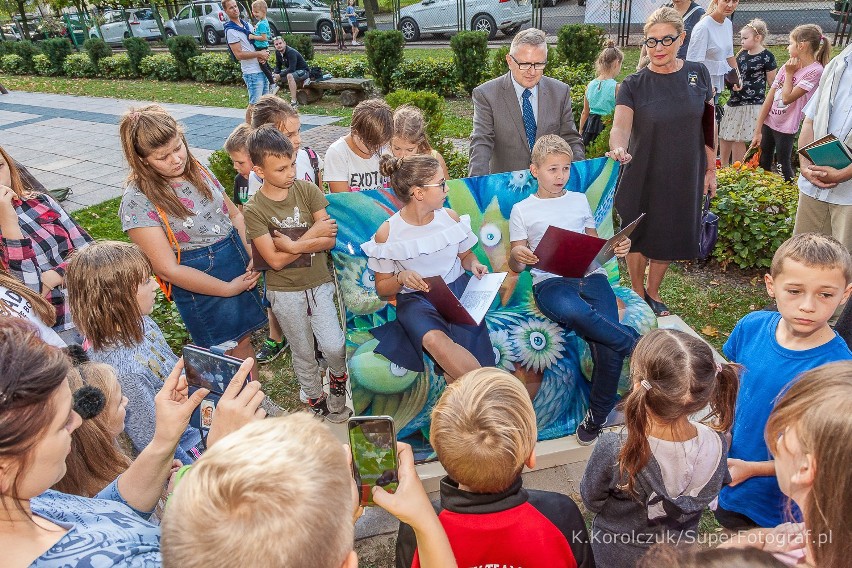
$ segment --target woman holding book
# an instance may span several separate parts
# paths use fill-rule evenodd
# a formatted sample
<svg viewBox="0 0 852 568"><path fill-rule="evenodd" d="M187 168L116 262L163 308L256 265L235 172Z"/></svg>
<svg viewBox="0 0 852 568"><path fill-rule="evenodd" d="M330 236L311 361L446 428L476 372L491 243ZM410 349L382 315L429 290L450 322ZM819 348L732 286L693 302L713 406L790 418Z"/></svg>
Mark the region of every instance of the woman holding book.
<svg viewBox="0 0 852 568"><path fill-rule="evenodd" d="M645 43L651 60L647 67L626 78L619 89L607 155L621 163L624 170L615 197L615 206L625 226L646 212L646 217L632 234L632 250L626 257L632 287L650 306L657 316L669 315L669 310L660 297L660 285L672 260L694 259L698 252L702 194L716 195L715 148L706 146L702 124L706 103L712 104L714 93L708 69L702 64L678 59L676 54L685 37L683 20L674 8L660 8L651 14L644 27ZM649 263L647 289L645 274Z"/></svg>
<svg viewBox="0 0 852 568"><path fill-rule="evenodd" d="M457 297L461 296L471 278L465 270L480 278L489 271L471 250L478 240L471 229L469 218L443 206L447 194L446 183L439 162L430 155L415 155L402 158L386 155L381 158L381 174L389 177L396 196L405 205L380 227L372 239L360 246L368 257L368 267L375 272L376 292L383 297L396 296L396 319L371 331L380 342L374 350L400 367L415 371L424 371L423 352L427 351L444 374L448 383L473 369L494 364L493 348L484 321L475 326L449 323L430 302L425 295L430 289L424 278L440 276Z"/></svg>

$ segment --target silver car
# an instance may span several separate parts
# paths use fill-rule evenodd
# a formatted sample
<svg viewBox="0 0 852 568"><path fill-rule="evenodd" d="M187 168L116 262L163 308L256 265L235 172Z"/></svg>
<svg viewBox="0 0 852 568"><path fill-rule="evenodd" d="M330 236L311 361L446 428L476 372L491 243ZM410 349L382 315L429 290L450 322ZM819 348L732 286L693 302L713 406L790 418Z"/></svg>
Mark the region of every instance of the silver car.
<svg viewBox="0 0 852 568"><path fill-rule="evenodd" d="M152 9L148 8L140 8L136 9L126 9L123 14L121 10L107 10L103 12L103 23L99 25L104 41L110 44L121 44L124 39L132 36L151 40L160 38L161 34ZM100 38L97 25L89 29L89 38Z"/></svg>
<svg viewBox="0 0 852 568"><path fill-rule="evenodd" d="M335 41L334 23L332 22L330 5L320 0L267 0L268 6L267 18L268 18L273 36L286 32L316 34L324 43L331 43ZM358 27L361 32L366 32L368 28L365 13L362 8L356 8L356 14L358 21ZM345 6L341 11L341 21L344 34L351 34L351 26L345 14ZM345 5L345 1L340 4Z"/></svg>
<svg viewBox="0 0 852 568"><path fill-rule="evenodd" d="M495 39L498 29L508 36L518 31L523 24L531 21L532 11L530 0L465 0L465 13L467 21L467 29L486 32L489 39ZM407 42L417 41L422 33L440 34L458 31L458 0L424 0L401 9L398 27Z"/></svg>
<svg viewBox="0 0 852 568"><path fill-rule="evenodd" d="M229 20L220 1L204 2L193 2L193 3L183 7L174 18L169 20L164 23L165 32L167 37L173 37L177 35L185 35L192 36L209 45L216 45L225 38L224 24ZM240 16L243 20L250 21L247 10L244 5L240 2Z"/></svg>

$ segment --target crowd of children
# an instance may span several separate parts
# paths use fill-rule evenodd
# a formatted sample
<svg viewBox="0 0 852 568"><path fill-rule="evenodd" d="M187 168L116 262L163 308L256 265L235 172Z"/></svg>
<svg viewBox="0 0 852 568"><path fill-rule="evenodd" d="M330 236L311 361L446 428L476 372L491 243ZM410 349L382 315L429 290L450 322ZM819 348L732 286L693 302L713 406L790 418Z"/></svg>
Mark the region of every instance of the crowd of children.
<svg viewBox="0 0 852 568"><path fill-rule="evenodd" d="M373 499L402 521L396 541L396 566L630 567L635 566L774 566L801 562L822 568L844 567L852 551L852 531L846 518L852 496L849 404L852 400L852 352L828 323L852 292L852 255L833 237L804 232L789 239L775 252L764 286L775 307L744 315L727 339L722 362L705 342L685 332L657 329L643 336L620 322L615 295L603 269L572 279L539 270L534 250L550 226L596 236L595 222L584 194L566 191L574 152L562 138L550 134L535 141L529 167L538 189L510 210L510 270L532 272L534 302L542 314L589 343L592 359L590 406L575 435L579 445L595 445L578 486L591 528L570 496L524 488L522 470L536 467L537 420L528 391L515 376L493 367L494 353L486 326L447 322L427 297L429 277L440 277L456 295L489 271L472 251L478 240L469 218L446 207L448 166L427 140L425 116L416 108L367 99L354 110L350 133L330 145L324 160L302 142L299 112L275 95L263 95L224 143L237 173L231 198L212 173L192 156L180 124L157 104L130 110L120 119L120 140L130 172L118 215L131 242L93 241L50 196L29 186L8 154L0 148L0 538L11 565L83 564L209 566L234 557L250 566L357 567L352 544L358 494L343 449L325 425L303 413L269 420L260 384L245 377L289 347L302 401L313 415L337 423L349 419L346 351L328 259L339 232L322 188L335 192L390 188L401 207L362 245L379 297L396 297L396 319L372 330L377 353L403 368L423 372L426 355L449 384L432 409L429 439L447 475L440 483L440 510L436 515L415 473L411 448L399 444L399 487L395 495L374 487ZM741 29L742 49L735 59L742 80L729 98L720 136L724 159L741 159L753 125L755 143L790 176L789 154L805 103L817 85L830 51L817 26L801 25L790 34L790 60L779 70L765 46L766 24L754 19ZM190 416L209 391L188 392L182 364L151 317L159 288L173 301L195 345L224 346L244 362L221 396L209 432L190 426ZM623 54L611 44L598 57L597 78L588 85L581 126L585 143L593 143L613 109ZM716 551L667 546L699 541L699 523L708 506L731 537ZM621 402L624 426L605 431L627 358L631 387ZM264 1L254 2L256 48L269 40ZM250 335L268 326L269 335L256 358ZM163 536L146 520L159 502ZM691 48L700 49L707 24L698 23ZM613 248L619 258L631 251L629 238ZM74 363L56 348L79 343L86 352L69 347ZM87 543L75 542L75 531L88 531Z"/></svg>

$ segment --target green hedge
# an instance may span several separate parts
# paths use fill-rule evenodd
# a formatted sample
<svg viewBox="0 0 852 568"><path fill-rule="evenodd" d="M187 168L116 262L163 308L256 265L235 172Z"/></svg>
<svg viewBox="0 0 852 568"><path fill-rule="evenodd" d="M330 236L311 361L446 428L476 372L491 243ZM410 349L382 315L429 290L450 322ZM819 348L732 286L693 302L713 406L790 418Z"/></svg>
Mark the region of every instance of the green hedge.
<svg viewBox="0 0 852 568"><path fill-rule="evenodd" d="M418 108L422 111L426 122L427 136L431 142L438 140L440 130L443 125L444 119L445 102L443 98L434 93L423 91L413 91L401 89L387 95L385 97L386 102L394 109L405 104L409 104Z"/></svg>
<svg viewBox="0 0 852 568"><path fill-rule="evenodd" d="M16 54L22 58L25 72L31 72L34 70L33 61L34 56L42 52L38 46L29 40L24 41L16 41L12 47L12 53Z"/></svg>
<svg viewBox="0 0 852 568"><path fill-rule="evenodd" d="M42 53L34 55L33 59L33 67L36 74L44 76L53 76L58 74L58 72L53 66L47 55Z"/></svg>
<svg viewBox="0 0 852 568"><path fill-rule="evenodd" d="M142 38L132 37L123 39L123 45L125 48L130 59L131 68L134 74L137 75L141 74L139 66L143 58L152 54L152 51L147 41Z"/></svg>
<svg viewBox="0 0 852 568"><path fill-rule="evenodd" d="M105 41L100 38L90 38L84 41L83 47L96 68L101 58L113 55L112 49L110 47Z"/></svg>
<svg viewBox="0 0 852 568"><path fill-rule="evenodd" d="M729 167L718 170L718 195L712 202L712 210L719 215L719 237L712 256L724 267L730 264L746 269L760 269L769 267L775 250L792 235L798 199L798 189L794 183L785 182L782 177L759 169Z"/></svg>
<svg viewBox="0 0 852 568"><path fill-rule="evenodd" d="M390 92L395 88L395 82L393 78L397 69L403 61L403 48L405 43L402 33L397 30L382 31L376 30L371 30L366 33L364 41L366 55L374 81L384 95Z"/></svg>
<svg viewBox="0 0 852 568"><path fill-rule="evenodd" d="M307 61L314 59L314 47L311 35L303 34L283 34L282 36L287 45L297 50L304 58ZM274 53L271 59L271 64L274 68ZM270 40L270 46L272 46L272 42Z"/></svg>
<svg viewBox="0 0 852 568"><path fill-rule="evenodd" d="M139 67L139 73L146 78L167 81L175 81L179 79L178 67L174 58L170 53L158 53L143 58L140 62Z"/></svg>
<svg viewBox="0 0 852 568"><path fill-rule="evenodd" d="M0 59L0 70L6 73L21 75L30 71L27 68L24 60L20 55L12 53L12 54L3 55Z"/></svg>
<svg viewBox="0 0 852 568"><path fill-rule="evenodd" d="M240 65L232 60L229 54L225 53L207 53L188 59L188 65L193 79L202 82L225 83L243 83L242 73Z"/></svg>
<svg viewBox="0 0 852 568"><path fill-rule="evenodd" d="M558 32L557 47L566 63L577 65L583 63L593 65L598 55L603 48L606 30L599 26L588 24L570 24L561 27Z"/></svg>
<svg viewBox="0 0 852 568"><path fill-rule="evenodd" d="M83 53L76 53L68 56L65 60L63 67L63 71L65 75L74 78L85 78L98 76L98 67L94 65L89 54Z"/></svg>
<svg viewBox="0 0 852 568"><path fill-rule="evenodd" d="M131 66L129 57L126 52L102 58L99 62L99 71L104 77L112 79L121 79L132 78L134 75Z"/></svg>
<svg viewBox="0 0 852 568"><path fill-rule="evenodd" d="M234 180L236 176L236 172L233 166L233 163L228 153L224 149L220 149L213 152L208 159L210 169L225 190L228 195L232 195L230 190L234 187Z"/></svg>
<svg viewBox="0 0 852 568"><path fill-rule="evenodd" d="M574 66L566 64L553 68L548 71L548 76L555 78L569 85L571 94L572 109L576 126L579 126L579 119L582 112L585 90L589 82L595 78L595 73L593 68L588 65L583 64Z"/></svg>
<svg viewBox="0 0 852 568"><path fill-rule="evenodd" d="M486 79L488 71L488 48L487 44L488 34L484 32L474 31L462 31L452 37L450 43L454 55L456 79L468 94L482 82Z"/></svg>
<svg viewBox="0 0 852 568"><path fill-rule="evenodd" d="M340 78L363 78L368 73L369 65L366 56L355 54L349 55L334 55L315 60L311 63L320 67L325 73L329 73L335 77Z"/></svg>
<svg viewBox="0 0 852 568"><path fill-rule="evenodd" d="M51 71L49 74L53 75L61 73L63 69L63 65L66 57L72 53L77 52L72 43L66 38L57 38L45 39L41 44L42 51L49 61Z"/></svg>
<svg viewBox="0 0 852 568"><path fill-rule="evenodd" d="M167 40L168 49L174 59L179 78L183 79L192 77L188 62L192 58L200 55L200 50L197 41L192 36L176 36Z"/></svg>
<svg viewBox="0 0 852 568"><path fill-rule="evenodd" d="M415 91L429 91L445 97L454 96L459 92L459 85L456 78L454 60L450 58L443 58L430 57L419 59L404 59L397 68L392 77L393 89L405 89Z"/></svg>

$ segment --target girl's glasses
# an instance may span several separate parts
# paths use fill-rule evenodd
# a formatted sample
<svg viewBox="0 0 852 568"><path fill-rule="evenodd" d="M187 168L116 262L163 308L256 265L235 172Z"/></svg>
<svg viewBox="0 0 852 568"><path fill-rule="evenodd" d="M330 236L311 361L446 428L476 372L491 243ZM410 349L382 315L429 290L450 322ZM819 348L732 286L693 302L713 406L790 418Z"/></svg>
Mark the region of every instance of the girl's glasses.
<svg viewBox="0 0 852 568"><path fill-rule="evenodd" d="M677 40L679 36L666 36L660 39L650 37L645 39L643 43L646 47L651 48L656 47L658 43L666 47L670 46Z"/></svg>
<svg viewBox="0 0 852 568"><path fill-rule="evenodd" d="M429 187L441 187L442 192L446 192L446 181L447 180L443 179L439 182L434 184L423 184L420 186L424 188Z"/></svg>

